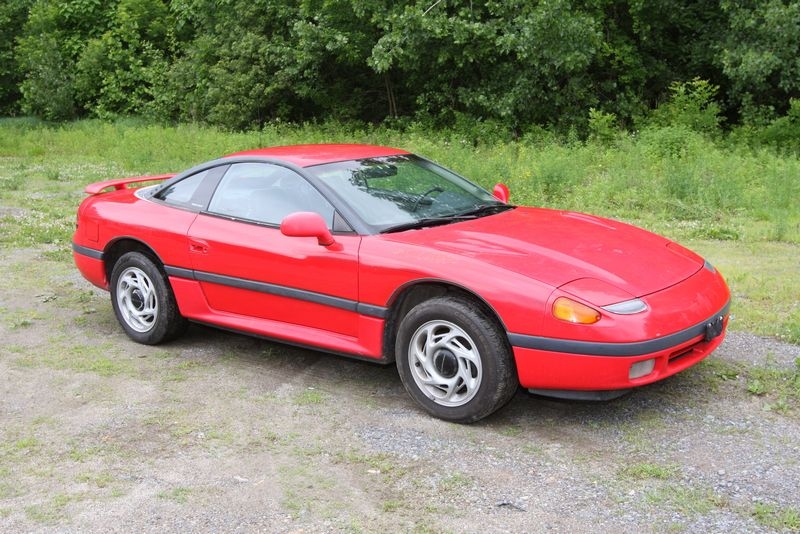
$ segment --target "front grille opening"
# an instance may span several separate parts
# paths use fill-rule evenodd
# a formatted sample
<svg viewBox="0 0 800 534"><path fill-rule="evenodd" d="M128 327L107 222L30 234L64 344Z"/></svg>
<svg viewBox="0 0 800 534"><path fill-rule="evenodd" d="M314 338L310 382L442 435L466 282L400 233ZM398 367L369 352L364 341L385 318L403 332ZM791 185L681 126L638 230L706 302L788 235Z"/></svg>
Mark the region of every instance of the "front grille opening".
<svg viewBox="0 0 800 534"><path fill-rule="evenodd" d="M673 362L678 360L694 352L695 347L696 347L701 343L697 343L687 347L683 348L676 351L670 354L668 358L669 362Z"/></svg>

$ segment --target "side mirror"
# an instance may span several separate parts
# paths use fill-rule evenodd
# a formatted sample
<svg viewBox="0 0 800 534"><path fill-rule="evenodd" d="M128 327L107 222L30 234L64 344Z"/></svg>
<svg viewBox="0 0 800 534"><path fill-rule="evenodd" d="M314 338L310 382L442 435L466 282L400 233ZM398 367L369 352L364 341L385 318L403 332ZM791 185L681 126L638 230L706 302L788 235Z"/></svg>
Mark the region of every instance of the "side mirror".
<svg viewBox="0 0 800 534"><path fill-rule="evenodd" d="M510 192L509 187L502 183L497 183L493 189L493 196L504 203L508 204L510 197Z"/></svg>
<svg viewBox="0 0 800 534"><path fill-rule="evenodd" d="M291 237L316 237L319 245L328 247L336 243L323 218L319 214L312 212L296 212L286 216L281 222L280 229L282 234Z"/></svg>

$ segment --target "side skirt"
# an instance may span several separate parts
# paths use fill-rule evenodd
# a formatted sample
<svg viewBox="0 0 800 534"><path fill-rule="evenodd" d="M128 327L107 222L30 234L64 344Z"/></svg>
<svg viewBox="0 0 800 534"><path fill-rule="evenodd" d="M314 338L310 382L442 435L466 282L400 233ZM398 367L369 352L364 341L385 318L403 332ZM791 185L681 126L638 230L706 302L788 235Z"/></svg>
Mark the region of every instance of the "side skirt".
<svg viewBox="0 0 800 534"><path fill-rule="evenodd" d="M373 363L384 366L391 364L394 361L384 356L380 358L369 357L347 352L338 351L313 345L289 341L279 338L236 329L222 326L207 322L189 319L193 323L202 326L239 335L241 335L294 347L319 352L349 359Z"/></svg>
<svg viewBox="0 0 800 534"><path fill-rule="evenodd" d="M270 340L290 345L376 362L387 362L392 361L383 353L383 335L385 324L385 319L358 314L358 336L354 337L305 326L217 311L210 307L198 282L190 279L170 276L170 280L181 314L192 322L208 325L220 329Z"/></svg>

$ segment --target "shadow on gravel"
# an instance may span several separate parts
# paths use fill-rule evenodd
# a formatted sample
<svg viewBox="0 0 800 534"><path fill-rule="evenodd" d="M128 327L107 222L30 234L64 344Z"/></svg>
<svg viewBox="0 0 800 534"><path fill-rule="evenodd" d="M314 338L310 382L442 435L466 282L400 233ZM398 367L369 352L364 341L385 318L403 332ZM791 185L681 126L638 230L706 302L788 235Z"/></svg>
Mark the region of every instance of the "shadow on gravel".
<svg viewBox="0 0 800 534"><path fill-rule="evenodd" d="M172 347L204 355L211 359L223 359L230 365L242 367L249 366L273 380L310 383L332 395L351 396L366 392L373 395L378 391L390 404L383 407L389 410L411 410L424 413L405 392L394 364L384 365L227 332L208 327L193 325L184 337L172 343ZM698 366L661 382L636 389L620 398L607 401L577 401L558 399L531 394L521 388L508 405L492 416L471 426L489 428L516 425L529 428L568 427L598 428L622 424L635 424L643 417L651 417L653 409L665 415L678 413L690 406L696 408L708 403L717 402L708 372Z"/></svg>

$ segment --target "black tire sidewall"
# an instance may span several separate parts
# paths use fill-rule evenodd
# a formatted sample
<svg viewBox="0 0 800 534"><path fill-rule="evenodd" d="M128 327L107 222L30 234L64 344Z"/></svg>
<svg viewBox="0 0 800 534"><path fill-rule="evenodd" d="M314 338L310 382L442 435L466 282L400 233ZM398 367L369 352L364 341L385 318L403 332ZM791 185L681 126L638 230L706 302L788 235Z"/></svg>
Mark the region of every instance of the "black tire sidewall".
<svg viewBox="0 0 800 534"><path fill-rule="evenodd" d="M133 340L139 343L151 345L166 341L178 335L185 327L185 320L179 314L172 291L164 274L148 256L140 252L130 252L123 255L114 265L110 282L110 288L112 304L116 318L127 335ZM151 280L155 292L158 309L154 326L146 332L139 332L130 327L125 320L119 308L117 297L117 286L120 277L125 270L132 267L140 269Z"/></svg>
<svg viewBox="0 0 800 534"><path fill-rule="evenodd" d="M497 324L468 301L453 297L438 297L419 304L408 313L400 323L395 346L396 362L401 380L410 396L428 412L443 420L462 423L474 422L493 413L509 401L518 385L515 368L506 336ZM473 341L480 356L482 368L482 377L477 394L465 404L453 407L443 406L430 399L415 382L408 357L409 344L414 334L421 325L436 320L448 321L463 329Z"/></svg>

